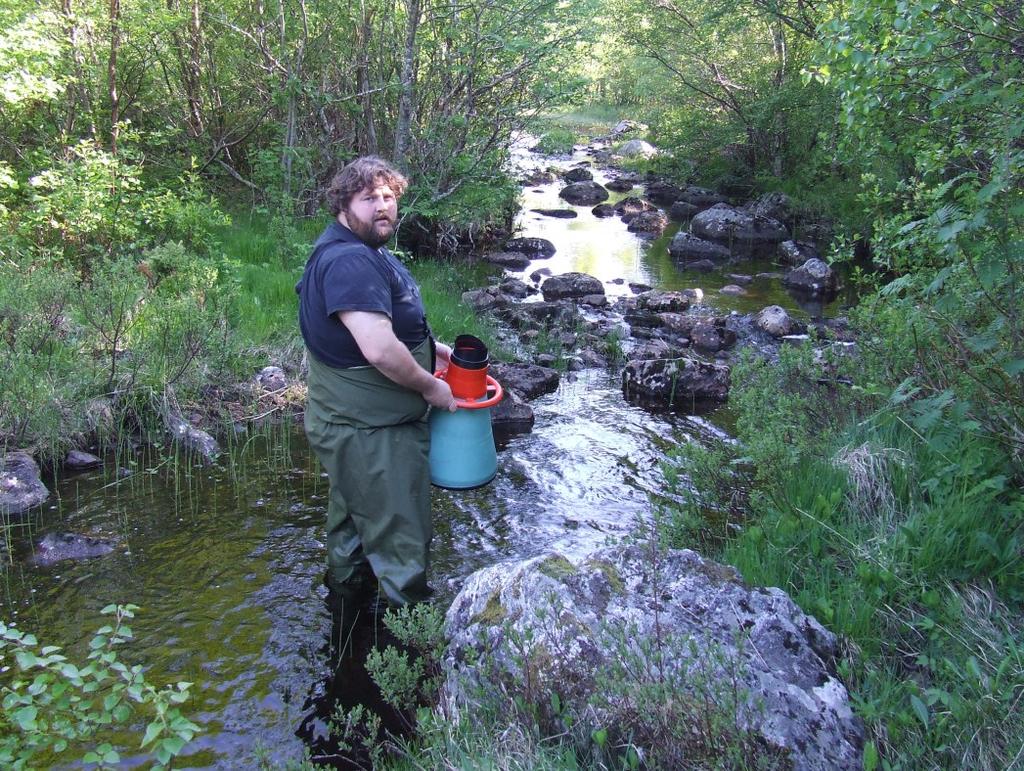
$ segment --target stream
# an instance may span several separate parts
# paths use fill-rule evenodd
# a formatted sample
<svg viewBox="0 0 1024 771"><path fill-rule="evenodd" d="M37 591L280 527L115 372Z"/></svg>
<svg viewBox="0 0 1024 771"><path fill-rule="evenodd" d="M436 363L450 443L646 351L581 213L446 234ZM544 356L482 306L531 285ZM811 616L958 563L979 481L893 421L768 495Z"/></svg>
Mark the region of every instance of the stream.
<svg viewBox="0 0 1024 771"><path fill-rule="evenodd" d="M300 757L306 744L295 733L310 710L309 699L324 692L331 618L324 607L322 531L328 483L308 449L300 424L288 423L234 436L228 452L213 466L190 465L171 450L148 449L135 456L107 458L104 469L44 480L54 493L45 508L13 533L13 561L0 576L2 618L83 660L91 633L106 622L98 611L111 602L140 605L132 626L136 639L120 653L127 661L144 664L151 683L185 680L195 683L183 712L203 729L175 765L181 768L252 768L257 755L282 764ZM558 391L533 401L535 430L500 443L497 478L483 489L459 492L434 489L435 533L432 580L442 604L451 601L466 576L485 565L555 549L574 557L627 532L662 499L659 459L676 444L724 435L722 415L693 416L646 409L623 400L618 372L590 369L564 375ZM720 311L752 312L777 303L801 318L821 308L801 308L776 279L754 280L741 298L718 295L717 288L733 282L721 274L682 273L666 253L675 225L656 241L644 241L629 232L619 218L597 219L587 207L570 207L558 198L558 182L524 190L518 234L548 238L559 251L516 275L523 278L538 268L589 273L605 282L609 297L630 292L629 281L670 289L702 287L706 302ZM42 565L31 561L33 544L47 532L80 532L115 537L120 545L112 554L89 560ZM519 166L568 167L587 158L581 153L558 159L535 157L521 147L513 159ZM127 737L122 757L125 768L149 765L147 759ZM768 261L748 261L728 269L750 274L779 270ZM569 221L530 212L535 208L574 208L580 215ZM610 204L626 195L613 193ZM608 178L596 169L597 182Z"/></svg>

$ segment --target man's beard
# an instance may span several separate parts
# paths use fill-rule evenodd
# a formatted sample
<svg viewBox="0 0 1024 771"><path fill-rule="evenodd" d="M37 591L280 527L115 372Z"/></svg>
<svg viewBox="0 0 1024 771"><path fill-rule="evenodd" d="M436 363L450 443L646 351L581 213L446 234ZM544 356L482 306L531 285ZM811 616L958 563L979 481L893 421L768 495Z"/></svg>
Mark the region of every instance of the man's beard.
<svg viewBox="0 0 1024 771"><path fill-rule="evenodd" d="M390 240L395 230L395 221L389 218L382 218L370 221L361 220L348 212L346 218L350 230L369 246L375 248L382 246Z"/></svg>

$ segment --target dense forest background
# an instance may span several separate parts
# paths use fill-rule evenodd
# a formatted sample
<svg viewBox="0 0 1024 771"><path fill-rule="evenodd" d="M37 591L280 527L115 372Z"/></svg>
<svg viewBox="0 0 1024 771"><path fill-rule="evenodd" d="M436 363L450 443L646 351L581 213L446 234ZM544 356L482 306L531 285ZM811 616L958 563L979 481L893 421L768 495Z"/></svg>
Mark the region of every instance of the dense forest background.
<svg viewBox="0 0 1024 771"><path fill-rule="evenodd" d="M1024 330L1021 173L1024 154L1024 14L1019 3L978 0L584 0L362 0L34 2L3 0L0 26L0 443L53 459L68 447L142 426L173 404L198 400L273 349L296 356L292 286L314 232L324 183L349 159L369 151L393 158L414 181L403 207L403 243L418 254L450 259L505 231L519 190L505 169L515 131L583 133L573 115L637 119L662 153L641 168L680 183L702 183L741 197L779 189L834 232L830 260L849 263L863 299L853 314L861 355L843 371L853 387L823 393L811 354L791 351L773 368L751 359L733 373L739 445L686 452L674 460L704 493L692 505L751 523L739 536L682 510L666 518L666 542L701 547L740 566L749 581L782 586L851 644L850 660L841 665L869 731L865 767L1008 767L1021 761L1023 560ZM421 268L443 285L452 274L439 262Z"/></svg>

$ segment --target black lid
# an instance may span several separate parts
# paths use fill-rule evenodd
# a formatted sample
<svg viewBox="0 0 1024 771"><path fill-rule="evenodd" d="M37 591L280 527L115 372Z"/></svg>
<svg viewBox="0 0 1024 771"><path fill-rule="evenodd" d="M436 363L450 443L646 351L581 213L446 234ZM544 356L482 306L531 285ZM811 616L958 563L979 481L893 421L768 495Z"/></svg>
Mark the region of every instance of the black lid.
<svg viewBox="0 0 1024 771"><path fill-rule="evenodd" d="M489 356L487 346L478 338L471 335L459 335L455 340L452 350L451 359L452 363L464 369L482 369L488 366Z"/></svg>

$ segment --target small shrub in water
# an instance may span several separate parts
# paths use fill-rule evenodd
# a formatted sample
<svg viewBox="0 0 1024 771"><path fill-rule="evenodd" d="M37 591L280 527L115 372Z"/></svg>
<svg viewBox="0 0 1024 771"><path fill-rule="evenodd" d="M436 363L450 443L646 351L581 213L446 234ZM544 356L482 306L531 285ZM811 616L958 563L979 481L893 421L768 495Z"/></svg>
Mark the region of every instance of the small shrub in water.
<svg viewBox="0 0 1024 771"><path fill-rule="evenodd" d="M14 769L33 768L37 756L75 760L88 764L113 765L120 762L120 754L110 743L93 744L111 726L126 723L140 711L149 719L140 747L150 749L156 758L155 768L166 768L201 729L182 715L177 707L188 699L191 683L181 682L159 689L146 681L141 665L130 666L119 659L116 647L132 639L132 631L124 621L133 617L134 605L110 605L103 609L104 614L113 616L113 623L99 629L90 642L85 666L75 664L56 646L40 646L36 638L0 621L0 662L13 660L18 672L11 681L1 687L4 731L0 732L0 765Z"/></svg>

